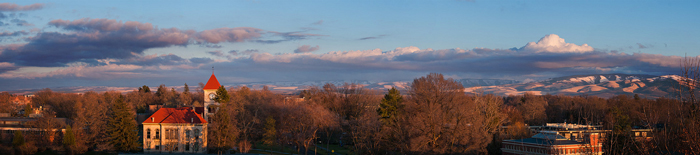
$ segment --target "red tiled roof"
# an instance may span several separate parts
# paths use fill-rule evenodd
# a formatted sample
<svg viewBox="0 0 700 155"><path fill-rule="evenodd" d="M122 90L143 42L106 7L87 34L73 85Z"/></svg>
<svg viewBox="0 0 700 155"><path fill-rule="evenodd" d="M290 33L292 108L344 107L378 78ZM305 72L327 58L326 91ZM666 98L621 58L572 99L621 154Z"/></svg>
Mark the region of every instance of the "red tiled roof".
<svg viewBox="0 0 700 155"><path fill-rule="evenodd" d="M196 124L203 123L208 123L190 107L183 107L181 108L162 108L157 111L142 123L198 123Z"/></svg>
<svg viewBox="0 0 700 155"><path fill-rule="evenodd" d="M214 74L212 74L210 78L206 84L203 89L217 89L221 86L220 85Z"/></svg>

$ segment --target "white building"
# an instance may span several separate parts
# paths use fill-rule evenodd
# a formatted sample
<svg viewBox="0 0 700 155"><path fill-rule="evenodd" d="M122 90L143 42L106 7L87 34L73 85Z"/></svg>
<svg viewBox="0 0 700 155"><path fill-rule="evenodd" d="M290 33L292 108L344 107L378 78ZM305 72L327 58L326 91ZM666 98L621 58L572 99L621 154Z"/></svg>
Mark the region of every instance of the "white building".
<svg viewBox="0 0 700 155"><path fill-rule="evenodd" d="M198 114L190 107L184 107L180 108L161 108L143 122L143 147L145 153L206 153L207 141L207 121Z"/></svg>

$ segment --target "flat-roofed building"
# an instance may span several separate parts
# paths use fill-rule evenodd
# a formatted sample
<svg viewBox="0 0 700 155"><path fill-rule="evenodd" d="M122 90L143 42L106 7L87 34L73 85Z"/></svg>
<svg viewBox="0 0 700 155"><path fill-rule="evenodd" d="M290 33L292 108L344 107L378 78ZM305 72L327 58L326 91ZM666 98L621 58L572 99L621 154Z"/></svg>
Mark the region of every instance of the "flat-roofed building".
<svg viewBox="0 0 700 155"><path fill-rule="evenodd" d="M574 140L570 140L553 131L542 131L531 138L510 140L504 140L501 150L504 155L539 154L545 155L546 154L595 154L602 155L602 145L599 139L599 133L590 133L586 134L586 140L580 142Z"/></svg>
<svg viewBox="0 0 700 155"><path fill-rule="evenodd" d="M48 136L48 141L53 142L57 139L62 137L65 131L64 127L57 128L49 130L35 127L35 123L41 118L35 117L0 117L0 143L9 143L11 142L15 132L22 132L25 136L30 137L34 137L42 135ZM64 125L67 121L67 118L54 118L59 122L63 122Z"/></svg>

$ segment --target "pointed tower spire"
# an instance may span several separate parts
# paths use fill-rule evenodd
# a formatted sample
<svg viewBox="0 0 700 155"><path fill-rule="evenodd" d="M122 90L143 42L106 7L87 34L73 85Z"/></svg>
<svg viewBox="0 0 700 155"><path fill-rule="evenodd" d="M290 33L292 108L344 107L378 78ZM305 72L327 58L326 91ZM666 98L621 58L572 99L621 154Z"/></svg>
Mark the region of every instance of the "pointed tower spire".
<svg viewBox="0 0 700 155"><path fill-rule="evenodd" d="M213 90L217 89L221 86L214 74L212 74L206 84L204 88L202 89L213 89Z"/></svg>

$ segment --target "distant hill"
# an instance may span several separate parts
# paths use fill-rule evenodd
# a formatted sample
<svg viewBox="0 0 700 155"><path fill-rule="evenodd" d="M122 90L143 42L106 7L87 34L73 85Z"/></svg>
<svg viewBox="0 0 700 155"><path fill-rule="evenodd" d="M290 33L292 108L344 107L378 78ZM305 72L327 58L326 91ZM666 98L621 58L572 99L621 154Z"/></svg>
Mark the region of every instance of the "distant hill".
<svg viewBox="0 0 700 155"><path fill-rule="evenodd" d="M362 81L347 81L340 80L336 81L318 81L296 82L265 82L251 83L237 84L240 85L245 85L254 89L260 89L264 86L268 86L271 90L283 93L296 93L294 92L306 89L311 86L317 86L321 87L327 83L335 84L333 85L340 86L346 83L350 83L361 84L366 88L379 91L384 92L393 87L394 87L404 92L409 89L410 85L409 81L380 82ZM491 79L459 79L454 81L460 82L463 86L467 87L482 86L490 86L510 84L514 84L519 83L519 81L513 80Z"/></svg>
<svg viewBox="0 0 700 155"><path fill-rule="evenodd" d="M535 94L572 95L588 95L604 97L606 98L621 94L632 95L637 94L644 98L675 97L674 93L681 77L676 75L666 75L662 76L646 75L614 74L596 74L594 75L582 75L559 77L540 81L524 83L515 80L499 79L459 79L455 80L463 85L467 93L488 93L502 96L522 94L526 92L531 92ZM410 81L378 82L373 82L365 80L356 81L348 80L325 80L323 81L306 81L272 82L236 83L223 83L228 86L245 86L255 89L262 89L265 85L272 91L276 93L289 94L298 94L299 91L307 89L312 86L316 86L321 87L327 83L333 84L337 86L341 86L345 83L353 83L360 84L369 89L378 91L382 93L393 87L395 87L404 93L410 88ZM78 86L76 87L70 87L50 88L55 91L73 93L80 93L90 91L94 91L98 92L109 91L129 92L137 89L137 87L118 87L96 86ZM10 93L17 94L31 94L41 89L35 89L33 90L26 90L10 91ZM182 92L183 86L167 86ZM190 86L190 90L195 90L197 86Z"/></svg>
<svg viewBox="0 0 700 155"><path fill-rule="evenodd" d="M662 76L644 75L612 74L597 74L595 75L584 75L570 76L554 78L542 81L525 83L509 84L493 86L475 87L470 87L465 90L473 93L480 89L484 92L499 95L513 95L522 94L526 92L531 92L535 94L570 95L591 95L605 98L623 94L630 95L638 94L642 97L648 98L669 97L675 97L674 93L682 77L675 75L666 75Z"/></svg>

